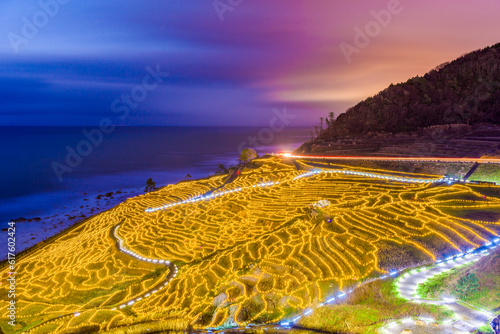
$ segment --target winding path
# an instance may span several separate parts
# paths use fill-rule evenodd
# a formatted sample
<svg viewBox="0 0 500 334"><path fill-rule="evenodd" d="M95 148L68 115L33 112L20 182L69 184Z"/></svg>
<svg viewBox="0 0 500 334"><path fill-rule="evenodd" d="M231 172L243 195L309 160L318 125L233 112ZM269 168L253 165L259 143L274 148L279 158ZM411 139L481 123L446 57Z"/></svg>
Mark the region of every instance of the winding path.
<svg viewBox="0 0 500 334"><path fill-rule="evenodd" d="M120 225L115 225L110 232L110 236L115 242L118 250L123 253L133 257L137 260L152 263L163 264L168 267L169 271L165 278L165 280L160 282L153 287L142 293L138 296L121 304L116 307L103 307L108 308L112 311L133 305L134 303L146 298L156 293L165 287L176 275L178 270L176 265L167 260L150 258L144 257L126 248L122 239L117 235L117 231ZM78 317L82 313L96 309L97 308L92 308L66 314L57 317L43 322L25 332L30 332L37 328L62 319L70 317Z"/></svg>
<svg viewBox="0 0 500 334"><path fill-rule="evenodd" d="M398 334L406 330L411 330L413 334L424 333L434 333L451 334L468 333L487 323L493 316L490 312L482 310L476 309L466 307L452 298L430 299L423 299L418 297L417 290L418 285L431 278L442 273L457 267L477 261L489 253L485 250L479 252L464 254L442 261L431 267L414 270L401 276L397 281L397 288L401 297L416 303L423 303L447 306L454 314L454 319L450 319L441 324L437 324L434 320L429 318L411 319L404 319L401 321L389 323L381 329L381 333L391 333Z"/></svg>
<svg viewBox="0 0 500 334"><path fill-rule="evenodd" d="M176 265L167 260L151 258L144 257L126 248L122 239L121 240L117 234L117 231L120 225L116 225L111 231L111 235L115 240L117 249L123 253L124 253L135 258L135 259L140 261L161 264L163 264L170 269L164 281L159 283L137 297L119 305L118 308L123 308L127 306L130 306L137 302L154 294L165 287L176 275L178 270ZM114 308L110 310L117 310Z"/></svg>

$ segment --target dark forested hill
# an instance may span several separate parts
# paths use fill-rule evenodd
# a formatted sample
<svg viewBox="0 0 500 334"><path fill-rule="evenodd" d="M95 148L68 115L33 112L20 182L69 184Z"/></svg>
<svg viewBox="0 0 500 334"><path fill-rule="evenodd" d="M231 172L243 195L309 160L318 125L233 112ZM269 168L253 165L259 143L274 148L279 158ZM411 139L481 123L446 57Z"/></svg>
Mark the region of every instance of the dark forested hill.
<svg viewBox="0 0 500 334"><path fill-rule="evenodd" d="M398 133L412 131L434 125L453 124L464 124L473 125L481 123L491 123L500 124L500 43L493 46L467 54L450 63L443 64L421 77L415 77L404 83L392 85L378 94L359 103L342 114L334 121L329 121L328 127L319 135L318 140L330 140L347 136L362 136L371 132Z"/></svg>

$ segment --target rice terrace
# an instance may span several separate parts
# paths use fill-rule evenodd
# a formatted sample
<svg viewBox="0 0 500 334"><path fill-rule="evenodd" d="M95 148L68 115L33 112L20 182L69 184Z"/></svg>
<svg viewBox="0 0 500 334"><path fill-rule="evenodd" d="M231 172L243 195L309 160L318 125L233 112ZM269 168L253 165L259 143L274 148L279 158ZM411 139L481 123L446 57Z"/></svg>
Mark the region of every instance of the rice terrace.
<svg viewBox="0 0 500 334"><path fill-rule="evenodd" d="M3 0L0 89L3 99L0 109L1 175L0 204L0 334L500 334L500 43L498 34L500 1L362 0L246 0L135 1Z"/></svg>
<svg viewBox="0 0 500 334"><path fill-rule="evenodd" d="M98 332L125 333L142 333L166 330L212 330L253 325L302 323L319 306L326 308L334 296L344 296L362 283L416 266L427 264L485 246L500 235L500 188L493 184L466 182L443 175L394 171L329 162L268 155L254 160L231 175L221 175L170 185L153 192L129 199L113 208L90 218L26 252L17 259L16 275L19 279L16 288L17 323L13 333L91 333ZM1 285L1 318L8 318L8 287ZM1 273L3 281L12 274L5 263ZM383 325L383 319L374 323L375 327ZM435 314L446 313L434 308ZM12 330L2 323L4 331Z"/></svg>

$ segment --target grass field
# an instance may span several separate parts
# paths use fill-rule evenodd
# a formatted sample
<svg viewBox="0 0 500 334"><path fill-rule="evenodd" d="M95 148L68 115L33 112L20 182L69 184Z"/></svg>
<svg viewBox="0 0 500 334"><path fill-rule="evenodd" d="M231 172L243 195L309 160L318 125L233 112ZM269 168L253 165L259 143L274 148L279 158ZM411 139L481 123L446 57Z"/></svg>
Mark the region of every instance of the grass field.
<svg viewBox="0 0 500 334"><path fill-rule="evenodd" d="M444 307L435 305L415 304L397 296L395 281L391 279L382 281L380 280L375 281L355 290L344 303L337 305L327 305L317 309L310 315L300 320L298 326L309 329L331 332L337 332L375 334L388 320L415 317L430 317L439 321L450 318L452 312Z"/></svg>
<svg viewBox="0 0 500 334"><path fill-rule="evenodd" d="M471 181L481 181L494 182L498 184L500 184L500 168L498 165L494 164L481 164L472 175L470 178Z"/></svg>
<svg viewBox="0 0 500 334"><path fill-rule="evenodd" d="M482 309L491 310L500 308L500 250L498 247L491 255L477 262L450 270L450 271L436 276L419 285L418 293L425 298L430 298L453 297ZM473 287L469 288L466 294L457 289L458 282L468 275L474 275L477 279L477 288Z"/></svg>
<svg viewBox="0 0 500 334"><path fill-rule="evenodd" d="M114 208L90 219L78 227L17 260L17 304L18 324L13 330L1 324L5 332L20 332L42 323L31 333L72 333L78 330L90 332L114 330L132 325L163 321L162 325L178 328L188 324L196 328L274 322L320 302L332 293L348 288L361 281L392 270L424 263L457 251L480 246L500 232L499 219L478 219L473 213L500 209L500 200L494 195L498 188L469 186L461 184L449 185L406 183L339 173L322 173L304 177L304 171L297 171L296 166L276 158L264 158L256 161L235 180L216 192L241 189L206 201L190 202L153 213L144 210L193 198L223 185L223 176L171 185L154 192L130 199ZM144 293L164 279L167 269L162 265L140 261L118 251L110 232L120 223L118 234L128 249L145 257L173 261L180 270L163 290L124 308L117 306ZM0 310L3 319L7 314L7 288L0 288ZM2 279L8 278L8 269L1 270ZM305 169L309 168L307 162L299 162ZM76 312L80 316L64 316ZM147 329L139 326L137 332ZM275 182L265 186L255 185Z"/></svg>

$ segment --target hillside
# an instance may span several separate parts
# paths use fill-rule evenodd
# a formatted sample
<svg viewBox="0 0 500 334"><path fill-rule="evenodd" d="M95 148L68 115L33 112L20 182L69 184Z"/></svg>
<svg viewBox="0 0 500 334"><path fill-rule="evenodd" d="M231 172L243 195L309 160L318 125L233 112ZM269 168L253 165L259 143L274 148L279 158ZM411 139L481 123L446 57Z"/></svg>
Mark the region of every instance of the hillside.
<svg viewBox="0 0 500 334"><path fill-rule="evenodd" d="M432 151L429 142L435 145L454 146L468 143L447 143L451 140L475 140L474 145L465 145L465 156L477 151L483 154L494 154L500 142L500 129L494 125L500 125L500 43L493 46L467 54L450 63L442 64L422 77L418 76L411 79L406 82L391 86L374 96L362 101L339 116L336 120L328 119L327 126L316 139L303 145L297 152L324 152L330 150L341 150L340 155L347 154L357 151L364 153L375 153L391 142L397 145L412 143L424 143L414 155L421 155L427 151ZM394 155L412 153L404 146L402 150L395 150ZM435 154L456 155L452 151ZM391 154L390 150L380 154Z"/></svg>
<svg viewBox="0 0 500 334"><path fill-rule="evenodd" d="M491 252L491 256L485 257L477 262L457 268L439 275L421 284L417 291L425 298L441 298L444 296L450 296L469 303L480 308L498 311L500 310L500 277L497 276L500 271L500 249L498 248ZM457 289L457 285L460 280L468 275L474 275L477 279L477 287L472 288L466 293Z"/></svg>

